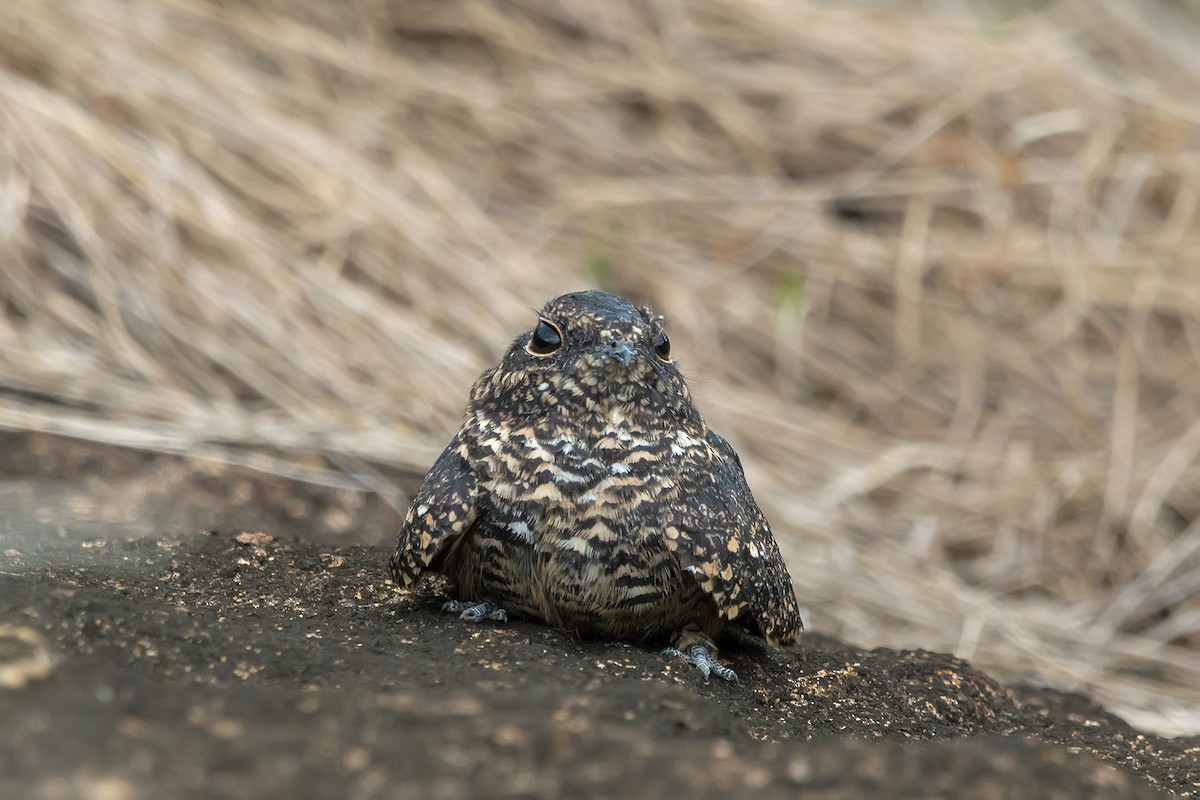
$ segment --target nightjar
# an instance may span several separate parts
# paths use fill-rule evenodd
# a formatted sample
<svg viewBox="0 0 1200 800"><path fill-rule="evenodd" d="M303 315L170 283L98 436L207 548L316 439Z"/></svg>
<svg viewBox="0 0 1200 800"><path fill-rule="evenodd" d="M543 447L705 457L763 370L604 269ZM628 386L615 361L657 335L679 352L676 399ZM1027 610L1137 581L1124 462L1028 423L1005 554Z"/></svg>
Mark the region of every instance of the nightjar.
<svg viewBox="0 0 1200 800"><path fill-rule="evenodd" d="M548 301L532 330L517 337L496 367L483 373L471 390L465 422L428 473L410 506L389 565L398 585L411 589L426 571L446 575L454 598L444 607L468 620L505 619L509 611L582 634L638 641L660 639L671 645L664 651L732 681L737 674L717 661L715 640L730 623L777 643L792 643L802 627L791 579L766 519L753 498L734 449L704 422L674 361L662 318L615 295L585 290Z"/></svg>

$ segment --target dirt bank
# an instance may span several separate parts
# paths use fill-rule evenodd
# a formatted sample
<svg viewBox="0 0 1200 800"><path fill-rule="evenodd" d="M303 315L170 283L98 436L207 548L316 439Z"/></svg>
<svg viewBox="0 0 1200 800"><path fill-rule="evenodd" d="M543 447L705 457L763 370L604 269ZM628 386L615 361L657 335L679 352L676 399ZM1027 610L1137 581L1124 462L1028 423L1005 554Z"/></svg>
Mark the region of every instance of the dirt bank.
<svg viewBox="0 0 1200 800"><path fill-rule="evenodd" d="M972 794L979 797L1154 796L1153 786L1191 797L1200 791L1200 742L1142 735L1079 696L1004 686L943 653L861 650L815 634L780 652L744 640L726 650L741 684L708 681L650 648L580 640L529 622L471 625L439 612L435 589L403 598L384 580L385 547L337 546L226 532L131 540L33 536L0 525L4 567L0 573L0 671L23 685L0 692L0 794L16 797L146 797L168 795L330 797L659 796L684 790L696 798L753 788L761 796L890 797ZM41 650L55 659L45 672Z"/></svg>

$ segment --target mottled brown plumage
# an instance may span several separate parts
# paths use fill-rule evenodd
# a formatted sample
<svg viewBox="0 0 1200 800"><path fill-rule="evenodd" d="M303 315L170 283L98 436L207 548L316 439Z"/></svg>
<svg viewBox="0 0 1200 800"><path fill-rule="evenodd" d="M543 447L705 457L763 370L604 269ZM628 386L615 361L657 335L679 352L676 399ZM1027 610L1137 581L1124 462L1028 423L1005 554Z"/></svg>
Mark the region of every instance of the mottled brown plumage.
<svg viewBox="0 0 1200 800"><path fill-rule="evenodd" d="M459 601L446 605L469 619L505 617L501 608L580 633L635 640L671 637L672 652L730 679L737 676L716 662L714 640L730 622L781 644L793 641L802 627L791 581L769 527L746 483L739 459L728 443L705 425L674 362L661 319L615 295L581 291L547 302L534 329L517 337L497 367L484 373L473 387L465 423L431 469L408 511L390 566L397 584L412 588L427 570L446 574Z"/></svg>

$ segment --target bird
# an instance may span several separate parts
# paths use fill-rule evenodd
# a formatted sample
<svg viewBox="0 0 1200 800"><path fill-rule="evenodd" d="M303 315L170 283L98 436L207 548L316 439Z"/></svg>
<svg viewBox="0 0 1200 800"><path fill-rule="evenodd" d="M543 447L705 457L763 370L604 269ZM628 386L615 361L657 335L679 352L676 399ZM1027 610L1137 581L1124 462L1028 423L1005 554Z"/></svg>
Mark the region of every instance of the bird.
<svg viewBox="0 0 1200 800"><path fill-rule="evenodd" d="M407 511L389 565L392 579L401 589L414 589L426 573L439 573L447 578L451 598L442 607L468 621L507 620L510 613L584 636L668 645L662 652L731 682L738 674L720 661L717 640L733 626L780 646L793 643L803 628L792 580L766 518L751 493L739 457L728 441L707 426L673 357L664 318L617 295L591 290L569 293L546 302L533 325L514 340L496 366L484 372L472 386L463 424L425 476Z"/></svg>

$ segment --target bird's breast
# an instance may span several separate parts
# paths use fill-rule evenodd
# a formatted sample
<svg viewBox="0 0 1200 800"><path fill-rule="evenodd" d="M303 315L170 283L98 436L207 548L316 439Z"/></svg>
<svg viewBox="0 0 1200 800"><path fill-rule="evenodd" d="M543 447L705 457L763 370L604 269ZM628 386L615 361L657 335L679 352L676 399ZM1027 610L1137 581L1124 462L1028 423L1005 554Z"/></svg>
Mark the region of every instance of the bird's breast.
<svg viewBox="0 0 1200 800"><path fill-rule="evenodd" d="M679 480L671 463L673 438L669 441L627 430L603 430L591 437L560 433L540 436L517 431L507 433L496 449L486 440L477 446L484 455L479 469L486 508L456 567L460 586L470 594L508 603L513 609L564 627L628 636L676 624L698 600L664 541L665 510L677 498Z"/></svg>
<svg viewBox="0 0 1200 800"><path fill-rule="evenodd" d="M590 438L567 434L540 437L530 434L511 434L497 453L483 461L482 489L488 494L496 525L525 541L590 554L590 550L615 541L637 540L661 531L663 502L669 502L679 483L669 460L662 457L664 446L652 437L614 428Z"/></svg>

